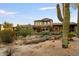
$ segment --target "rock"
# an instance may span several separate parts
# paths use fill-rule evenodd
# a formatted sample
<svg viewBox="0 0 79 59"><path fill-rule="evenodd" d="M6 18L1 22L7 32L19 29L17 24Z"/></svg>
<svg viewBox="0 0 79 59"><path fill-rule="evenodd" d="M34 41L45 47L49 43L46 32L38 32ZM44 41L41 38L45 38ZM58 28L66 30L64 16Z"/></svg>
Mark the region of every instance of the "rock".
<svg viewBox="0 0 79 59"><path fill-rule="evenodd" d="M7 55L7 51L6 53L7 49L8 48L0 48L0 56L6 56Z"/></svg>

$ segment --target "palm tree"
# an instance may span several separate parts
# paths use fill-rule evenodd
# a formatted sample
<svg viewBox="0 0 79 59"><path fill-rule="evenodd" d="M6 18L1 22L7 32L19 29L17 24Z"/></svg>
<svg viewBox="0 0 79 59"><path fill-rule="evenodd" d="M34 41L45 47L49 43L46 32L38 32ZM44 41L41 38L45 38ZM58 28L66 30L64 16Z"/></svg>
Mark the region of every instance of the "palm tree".
<svg viewBox="0 0 79 59"><path fill-rule="evenodd" d="M57 10L57 16L59 20L63 23L63 37L62 44L62 48L68 48L68 36L70 23L70 11L69 7L70 9L70 4L68 3L63 3L62 6L63 17L61 14L61 11L58 3L56 6Z"/></svg>

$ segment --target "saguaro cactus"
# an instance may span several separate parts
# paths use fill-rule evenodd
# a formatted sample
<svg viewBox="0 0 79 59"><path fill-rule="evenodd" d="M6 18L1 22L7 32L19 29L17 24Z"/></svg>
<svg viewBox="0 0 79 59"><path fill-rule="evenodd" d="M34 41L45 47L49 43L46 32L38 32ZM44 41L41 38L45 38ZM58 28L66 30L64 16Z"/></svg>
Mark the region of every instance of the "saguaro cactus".
<svg viewBox="0 0 79 59"><path fill-rule="evenodd" d="M77 25L77 34L79 38L79 5L78 8L78 14Z"/></svg>
<svg viewBox="0 0 79 59"><path fill-rule="evenodd" d="M73 6L71 7L75 7L73 8L78 10L77 22L77 35L79 38L79 3L75 3L71 5Z"/></svg>
<svg viewBox="0 0 79 59"><path fill-rule="evenodd" d="M61 14L61 11L58 3L56 6L57 10L57 16L59 20L63 23L63 37L62 44L62 48L68 48L68 36L70 23L70 8L69 10L70 4L68 3L63 3L62 6L63 17Z"/></svg>

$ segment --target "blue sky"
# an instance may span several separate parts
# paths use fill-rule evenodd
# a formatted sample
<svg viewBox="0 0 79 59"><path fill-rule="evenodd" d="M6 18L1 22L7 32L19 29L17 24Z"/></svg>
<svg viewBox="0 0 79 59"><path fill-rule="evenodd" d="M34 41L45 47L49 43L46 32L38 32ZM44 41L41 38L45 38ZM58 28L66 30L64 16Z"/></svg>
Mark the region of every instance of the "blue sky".
<svg viewBox="0 0 79 59"><path fill-rule="evenodd" d="M5 3L7 4L3 3L1 4L0 2L0 22L1 24L5 22L5 21L8 22L12 23L16 25L17 24L33 24L34 19L35 20L39 20L43 18L49 18L53 19L54 22L59 22L58 17L57 19L56 8L56 4L50 3L24 3L26 4L22 3L24 4L20 3L15 4L9 3L10 4ZM77 20L77 10L71 7L70 9L71 11L71 22L76 22ZM61 3L60 6L61 8Z"/></svg>

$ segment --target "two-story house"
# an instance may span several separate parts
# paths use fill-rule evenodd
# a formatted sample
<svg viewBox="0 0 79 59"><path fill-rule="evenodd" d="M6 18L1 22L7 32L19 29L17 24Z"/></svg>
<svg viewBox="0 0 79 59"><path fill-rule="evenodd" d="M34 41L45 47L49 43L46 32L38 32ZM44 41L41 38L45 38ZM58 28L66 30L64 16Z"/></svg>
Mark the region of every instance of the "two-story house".
<svg viewBox="0 0 79 59"><path fill-rule="evenodd" d="M34 30L38 32L47 30L51 30L53 24L53 20L48 18L43 18L42 20L38 20L34 21Z"/></svg>
<svg viewBox="0 0 79 59"><path fill-rule="evenodd" d="M43 18L42 20L38 20L34 21L34 27L33 27L35 31L39 32L47 30L50 30L54 32L62 32L63 26L63 24L61 23L53 23L53 20L48 18ZM70 25L70 31L76 31L76 28L77 24L73 22L71 22Z"/></svg>

